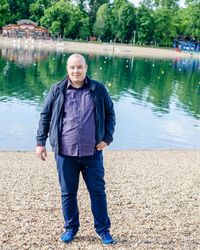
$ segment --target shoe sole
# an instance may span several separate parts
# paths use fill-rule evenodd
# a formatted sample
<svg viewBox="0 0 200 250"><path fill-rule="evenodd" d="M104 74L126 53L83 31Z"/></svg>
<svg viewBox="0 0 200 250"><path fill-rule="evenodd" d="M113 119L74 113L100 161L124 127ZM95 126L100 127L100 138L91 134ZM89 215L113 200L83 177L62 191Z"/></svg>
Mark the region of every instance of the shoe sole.
<svg viewBox="0 0 200 250"><path fill-rule="evenodd" d="M73 242L74 238L70 241L63 241L59 236L59 241L63 243L68 244L72 242Z"/></svg>

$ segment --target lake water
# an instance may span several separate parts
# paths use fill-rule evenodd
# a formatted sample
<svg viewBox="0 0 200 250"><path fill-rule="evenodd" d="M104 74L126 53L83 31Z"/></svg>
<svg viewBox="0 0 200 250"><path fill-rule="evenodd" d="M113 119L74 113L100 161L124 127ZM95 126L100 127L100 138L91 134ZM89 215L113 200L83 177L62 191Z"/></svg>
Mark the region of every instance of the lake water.
<svg viewBox="0 0 200 250"><path fill-rule="evenodd" d="M109 149L173 149L184 148L193 149L200 148L200 60L191 58L185 59L178 58L174 59L123 58L108 56L101 56L90 54L86 54L89 68L88 75L105 83L114 102L117 120L116 133L115 131L114 142L110 145ZM59 52L50 53L42 51L38 51L11 49L1 49L0 55L0 150L33 150L35 147L35 136L38 124L39 115L45 95L51 85L65 77L65 65L68 54Z"/></svg>

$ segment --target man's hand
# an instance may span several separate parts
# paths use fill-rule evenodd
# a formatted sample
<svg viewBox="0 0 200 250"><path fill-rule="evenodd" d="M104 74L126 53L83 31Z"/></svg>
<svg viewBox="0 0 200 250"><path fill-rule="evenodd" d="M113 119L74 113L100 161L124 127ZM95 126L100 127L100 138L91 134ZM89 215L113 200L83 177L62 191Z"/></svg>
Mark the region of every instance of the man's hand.
<svg viewBox="0 0 200 250"><path fill-rule="evenodd" d="M105 142L103 141L101 141L96 147L97 150L101 150L107 146L109 145Z"/></svg>
<svg viewBox="0 0 200 250"><path fill-rule="evenodd" d="M36 156L42 160L45 161L47 157L47 152L45 146L36 146Z"/></svg>

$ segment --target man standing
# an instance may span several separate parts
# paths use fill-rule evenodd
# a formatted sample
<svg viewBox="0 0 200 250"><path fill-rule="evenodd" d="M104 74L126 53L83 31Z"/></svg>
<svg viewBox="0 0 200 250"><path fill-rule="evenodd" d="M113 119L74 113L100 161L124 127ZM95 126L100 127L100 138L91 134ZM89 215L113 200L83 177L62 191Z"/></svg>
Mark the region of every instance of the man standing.
<svg viewBox="0 0 200 250"><path fill-rule="evenodd" d="M48 155L45 146L48 135L50 143L55 154L61 192L62 210L65 223L65 232L60 236L60 240L66 243L71 242L77 233L79 228L79 214L77 202L77 194L79 182L79 176L81 172L90 195L91 207L94 218L94 226L103 244L114 244L115 242L109 233L109 229L111 225L107 210L107 205L105 189L104 172L103 159L102 150L112 142L115 124L115 117L112 100L103 84L91 79L86 75L87 71L87 65L84 57L79 54L73 54L68 58L67 65L68 76L63 80L52 86L46 98L43 109L40 115L39 127L37 133L37 140L36 155L44 161Z"/></svg>

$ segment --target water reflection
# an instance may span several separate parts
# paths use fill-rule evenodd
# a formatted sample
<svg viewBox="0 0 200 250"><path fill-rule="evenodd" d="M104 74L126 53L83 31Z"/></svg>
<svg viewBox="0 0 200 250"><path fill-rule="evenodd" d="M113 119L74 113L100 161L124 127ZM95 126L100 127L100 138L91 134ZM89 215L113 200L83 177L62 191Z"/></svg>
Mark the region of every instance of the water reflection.
<svg viewBox="0 0 200 250"><path fill-rule="evenodd" d="M200 114L200 79L199 60L190 58L186 59L169 60L136 58L120 58L108 56L98 56L90 54L85 54L86 58L88 62L89 70L88 74L94 78L104 82L108 89L115 103L117 115L117 126L115 142L113 147L116 148L119 144L123 148L143 147L147 148L151 147L166 147L170 148L177 147L189 147L200 146L200 142L196 142L198 135L200 138L200 126L199 122ZM2 50L0 60L0 116L5 115L5 110L11 114L15 112L14 118L17 111L7 107L14 103L20 110L24 110L23 116L26 117L30 106L35 107L34 120L36 130L38 116L46 93L51 85L66 76L66 60L69 54L42 52L37 54L30 52L13 49L11 50ZM24 127L24 118L22 118L21 123L18 127ZM4 126L10 123L10 118L4 122ZM36 131L32 131L31 138ZM26 61L27 54L30 58ZM18 130L17 137L21 134ZM17 120L15 120L16 126L17 127ZM6 140L6 134L3 139ZM10 59L13 54L12 61ZM20 62L24 60L24 64ZM26 141L23 137L22 141ZM0 149L2 149L1 142Z"/></svg>
<svg viewBox="0 0 200 250"><path fill-rule="evenodd" d="M136 59L125 59L113 58L113 57L105 59L100 57L95 59L94 62L90 62L90 68L94 77L101 79L105 82L115 100L121 100L127 93L132 95L136 100L144 105L150 103L154 104L153 109L158 115L161 113L167 113L171 110L170 105L174 98L176 99L177 105L181 105L189 114L198 117L200 113L199 97L200 93L200 73L197 69L194 73L191 69L187 71L180 71L173 66L173 62L169 60L143 59L142 58Z"/></svg>
<svg viewBox="0 0 200 250"><path fill-rule="evenodd" d="M170 109L170 104L173 98L178 98L178 105L189 111L191 115L199 116L200 112L199 97L200 91L199 64L199 60L193 60L191 64L191 58L172 61L168 60L142 59L131 59L111 57L94 56L86 55L88 59L89 69L89 74L95 78L104 81L109 89L114 100L119 101L128 94L132 95L138 102L144 103L151 103L154 105L153 109L155 113L161 112L168 113ZM1 84L0 87L0 94L1 98L14 96L22 100L43 100L44 94L52 83L58 81L64 77L66 71L65 66L67 55L58 53L50 54L46 54L49 52L41 52L36 55L34 51L30 52L13 49L2 50L2 55L6 55L6 59L2 57L0 60L0 68L3 73L0 77ZM11 50L14 56L15 62L8 60L11 55ZM24 63L25 67L21 68L19 62L23 61L24 57ZM38 61L34 61L37 57ZM185 69L182 71L179 69Z"/></svg>
<svg viewBox="0 0 200 250"><path fill-rule="evenodd" d="M184 70L182 71L200 71L200 61L199 59L195 59L191 57L192 58L177 58L173 60L173 67L178 70L180 71Z"/></svg>
<svg viewBox="0 0 200 250"><path fill-rule="evenodd" d="M48 55L49 54L45 51L37 50L30 49L20 50L17 48L2 48L4 49L0 50L1 54L2 57L9 61L13 61L21 65L23 65L27 66L33 64L38 61L42 60L47 59Z"/></svg>
<svg viewBox="0 0 200 250"><path fill-rule="evenodd" d="M32 61L35 62L22 67L17 61L7 60L0 56L0 69L2 73L0 75L0 100L10 99L14 97L18 98L19 100L28 101L30 100L35 102L36 104L42 102L45 94L50 86L53 82L57 81L63 77L65 73L65 56L58 54L45 54L39 58L38 56L38 61L34 61L36 57L32 54L33 56ZM44 60L46 56L48 59ZM18 53L21 54L21 52Z"/></svg>

